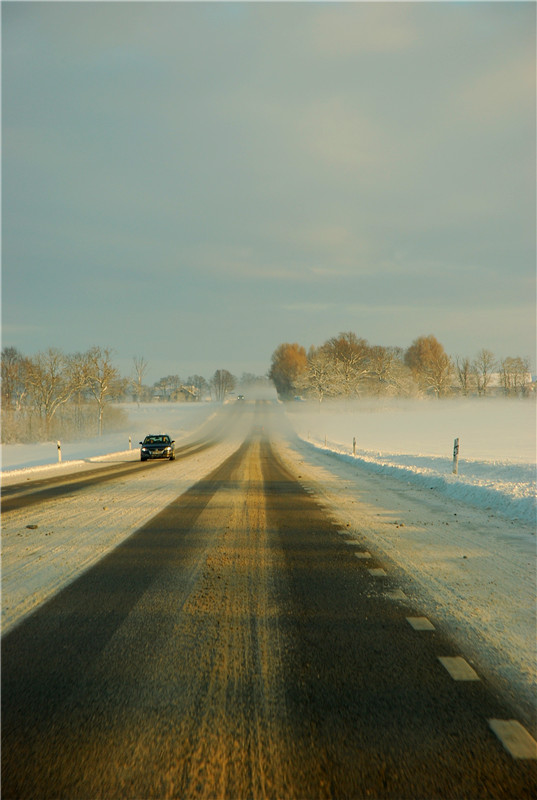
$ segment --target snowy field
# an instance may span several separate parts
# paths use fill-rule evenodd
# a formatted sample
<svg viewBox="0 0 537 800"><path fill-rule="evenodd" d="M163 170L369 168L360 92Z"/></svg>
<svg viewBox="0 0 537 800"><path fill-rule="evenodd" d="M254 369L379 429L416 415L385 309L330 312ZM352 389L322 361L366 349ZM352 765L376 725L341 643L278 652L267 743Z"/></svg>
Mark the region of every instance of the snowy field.
<svg viewBox="0 0 537 800"><path fill-rule="evenodd" d="M470 399L453 401L387 401L383 403L364 402L356 405L295 403L287 405L287 413L298 435L314 447L342 460L357 464L370 471L436 490L449 497L531 524L536 522L536 406L533 400L489 400ZM455 438L459 438L458 475L453 475L453 451ZM353 458L353 438L356 438L356 456Z"/></svg>

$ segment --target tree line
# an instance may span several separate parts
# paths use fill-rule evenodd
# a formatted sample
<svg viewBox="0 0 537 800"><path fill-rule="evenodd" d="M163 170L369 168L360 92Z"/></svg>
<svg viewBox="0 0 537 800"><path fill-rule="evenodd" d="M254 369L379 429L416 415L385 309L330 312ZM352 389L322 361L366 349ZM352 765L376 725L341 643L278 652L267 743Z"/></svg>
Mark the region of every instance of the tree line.
<svg viewBox="0 0 537 800"><path fill-rule="evenodd" d="M362 396L393 396L412 397L423 395L442 397L455 394L486 396L493 391L508 396L522 396L533 391L528 360L520 357L497 359L491 351L483 348L474 358L449 356L440 342L432 335L419 337L406 349L372 345L352 332L344 332L329 339L319 347L311 346L308 351L297 343L283 343L278 346L272 356L269 375L282 399L288 399L296 395L314 398L320 402L326 398L354 398Z"/></svg>
<svg viewBox="0 0 537 800"><path fill-rule="evenodd" d="M165 376L150 386L143 382L149 363L142 357L133 357L133 375L124 378L113 362L112 348L95 346L86 351L69 354L55 348L49 348L33 356L26 356L14 347L3 347L1 357L2 442L33 442L61 438L70 439L96 435L125 426L127 422L125 411L117 404L121 401L182 401L199 402L209 395L221 402L236 387L237 379L227 370L219 368L209 380L200 375L191 375L183 382L178 375ZM242 386L257 380L256 376L245 373L240 380Z"/></svg>

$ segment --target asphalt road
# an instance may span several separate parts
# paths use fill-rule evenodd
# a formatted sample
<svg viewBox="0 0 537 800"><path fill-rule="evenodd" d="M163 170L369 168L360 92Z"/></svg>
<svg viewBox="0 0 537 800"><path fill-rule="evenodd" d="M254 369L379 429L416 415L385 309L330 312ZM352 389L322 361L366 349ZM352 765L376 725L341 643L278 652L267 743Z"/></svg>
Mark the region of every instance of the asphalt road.
<svg viewBox="0 0 537 800"><path fill-rule="evenodd" d="M101 483L125 477L141 470L151 468L151 465L167 463L167 459L156 459L143 463L139 460L134 461L130 459L122 463L116 463L110 466L100 466L77 473L65 474L40 480L33 480L30 487L25 481L2 487L1 508L2 513L56 499L66 494L72 494L89 486L94 487ZM175 449L175 457L177 461L202 452L214 446L222 438L213 432L205 437L190 442ZM227 423L234 421L228 417Z"/></svg>
<svg viewBox="0 0 537 800"><path fill-rule="evenodd" d="M513 757L492 730L489 720L510 720L514 713L485 680L455 680L438 658L457 654L456 642L436 619L432 630L416 630L407 618L420 615L403 600L388 596L399 588L395 578L373 572L384 565L352 544L315 498L281 462L266 433L256 428L237 452L2 639L2 798L107 798L392 798L412 800L494 798L517 800L534 797L537 784L536 760Z"/></svg>

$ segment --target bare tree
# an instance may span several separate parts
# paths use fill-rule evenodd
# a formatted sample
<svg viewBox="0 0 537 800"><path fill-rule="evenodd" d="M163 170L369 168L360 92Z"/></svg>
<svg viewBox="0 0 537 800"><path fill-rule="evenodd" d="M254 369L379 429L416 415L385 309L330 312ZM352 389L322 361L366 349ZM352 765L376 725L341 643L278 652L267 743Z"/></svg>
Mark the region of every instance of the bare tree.
<svg viewBox="0 0 537 800"><path fill-rule="evenodd" d="M203 376L195 374L187 378L187 384L194 387L196 394L196 400L200 402L203 396L209 389L209 385L207 381Z"/></svg>
<svg viewBox="0 0 537 800"><path fill-rule="evenodd" d="M478 393L480 395L486 395L496 366L496 359L492 352L486 349L481 349L478 354L473 364Z"/></svg>
<svg viewBox="0 0 537 800"><path fill-rule="evenodd" d="M159 381L154 384L154 389L159 395L167 400L171 400L178 397L177 395L182 385L181 377L177 374L162 377Z"/></svg>
<svg viewBox="0 0 537 800"><path fill-rule="evenodd" d="M111 356L111 350L107 348L93 347L88 351L84 370L86 383L98 406L98 434L102 436L104 407L111 398L122 394L125 389L126 381L121 379L119 371L112 363Z"/></svg>
<svg viewBox="0 0 537 800"><path fill-rule="evenodd" d="M456 374L463 395L466 396L472 391L476 384L476 378L474 369L469 357L461 357L457 356L455 360Z"/></svg>
<svg viewBox="0 0 537 800"><path fill-rule="evenodd" d="M220 369L215 372L211 381L211 386L217 401L223 402L228 392L232 391L236 383L236 379L229 371Z"/></svg>
<svg viewBox="0 0 537 800"><path fill-rule="evenodd" d="M528 360L518 357L507 357L500 363L500 381L506 395L518 395L523 394L526 386L531 380L529 373L529 364Z"/></svg>
<svg viewBox="0 0 537 800"><path fill-rule="evenodd" d="M58 409L70 400L74 393L80 389L85 379L83 373L76 364L74 357L66 355L58 349L50 348L46 351L40 353L28 360L27 383L34 406L39 412L45 423L45 432L48 439L50 434L51 422Z"/></svg>
<svg viewBox="0 0 537 800"><path fill-rule="evenodd" d="M1 359L1 386L2 406L4 410L19 410L27 393L27 377L28 361L15 347L7 347L2 350Z"/></svg>
<svg viewBox="0 0 537 800"><path fill-rule="evenodd" d="M143 388L143 378L149 365L142 356L134 356L133 360L135 372L135 378L133 382L136 391L137 403L140 404Z"/></svg>

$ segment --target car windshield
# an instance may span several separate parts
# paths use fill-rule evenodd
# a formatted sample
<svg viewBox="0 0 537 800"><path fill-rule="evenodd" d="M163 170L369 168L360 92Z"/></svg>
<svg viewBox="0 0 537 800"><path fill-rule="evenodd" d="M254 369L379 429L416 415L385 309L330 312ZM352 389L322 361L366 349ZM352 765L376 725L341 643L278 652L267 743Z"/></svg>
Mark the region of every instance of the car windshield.
<svg viewBox="0 0 537 800"><path fill-rule="evenodd" d="M144 444L169 444L169 437L167 436L157 435L159 436L147 436L144 441Z"/></svg>

